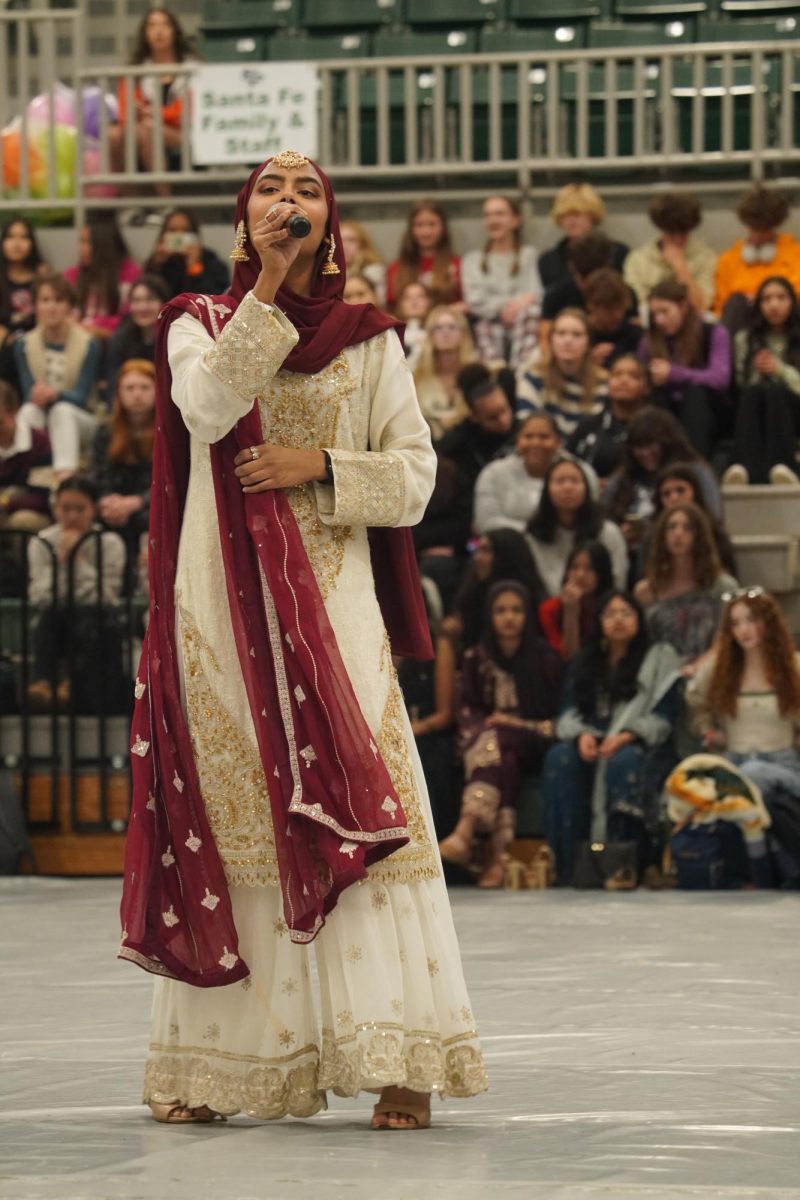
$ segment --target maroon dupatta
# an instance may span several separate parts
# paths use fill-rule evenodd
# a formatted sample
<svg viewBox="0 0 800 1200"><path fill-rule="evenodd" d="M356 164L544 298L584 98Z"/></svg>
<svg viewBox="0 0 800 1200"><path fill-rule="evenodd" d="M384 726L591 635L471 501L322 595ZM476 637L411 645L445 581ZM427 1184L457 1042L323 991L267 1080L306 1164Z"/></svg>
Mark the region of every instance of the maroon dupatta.
<svg viewBox="0 0 800 1200"><path fill-rule="evenodd" d="M283 491L244 495L232 467L238 449L263 441L258 406L210 451L232 628L270 798L285 917L294 941L312 941L344 887L365 877L368 866L395 851L408 840L402 806L358 705L295 520ZM159 387L150 535L151 605L136 691L132 736L134 795L127 845L122 907L123 938L120 954L149 970L200 986L228 984L248 974L241 958L224 871L205 812L181 697L175 630L174 589L182 514L188 482L190 439L173 400L166 345L170 324L184 311L196 316L213 337L230 318L249 287L246 273L238 263L230 293L219 297L180 297L162 312L156 351ZM369 306L345 306L338 297L345 275L339 250L340 277L321 276L320 295L307 299L282 289L275 300L297 326L301 341L283 364L292 369L323 368L342 348L373 336L391 322ZM378 536L378 596L393 603L383 612L396 652L430 656L430 643L407 529L379 532L406 535L394 556L387 538ZM338 238L338 222L329 183L320 171L328 197L331 233ZM237 220L262 169L258 168L239 197Z"/></svg>

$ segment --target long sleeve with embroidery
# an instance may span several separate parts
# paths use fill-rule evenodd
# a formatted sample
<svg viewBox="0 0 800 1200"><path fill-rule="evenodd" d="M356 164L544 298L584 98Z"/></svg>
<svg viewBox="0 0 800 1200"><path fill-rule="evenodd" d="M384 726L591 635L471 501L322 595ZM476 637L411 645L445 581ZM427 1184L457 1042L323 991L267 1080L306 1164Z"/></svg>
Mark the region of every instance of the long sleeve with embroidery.
<svg viewBox="0 0 800 1200"><path fill-rule="evenodd" d="M257 396L265 392L298 339L297 332L285 316L276 309L264 305L249 292L216 341L205 330L199 320L186 313L174 322L168 335L168 351L172 380L172 396L189 431L201 441L211 444L221 440L239 420L249 413Z"/></svg>
<svg viewBox="0 0 800 1200"><path fill-rule="evenodd" d="M421 520L433 490L436 472L436 457L432 448L429 428L420 411L411 374L400 342L393 330L381 334L368 344L367 379L371 397L369 419L369 450L329 449L334 473L334 488L318 483L314 484L319 518L325 525L412 526Z"/></svg>

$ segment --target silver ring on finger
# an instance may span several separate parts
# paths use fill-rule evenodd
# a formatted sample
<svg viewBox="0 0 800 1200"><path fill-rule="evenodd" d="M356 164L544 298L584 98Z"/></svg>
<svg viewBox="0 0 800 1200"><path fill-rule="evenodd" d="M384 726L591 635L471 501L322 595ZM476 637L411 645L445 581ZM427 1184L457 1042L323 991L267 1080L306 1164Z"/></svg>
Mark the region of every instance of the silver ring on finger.
<svg viewBox="0 0 800 1200"><path fill-rule="evenodd" d="M259 455L257 448L253 446L249 448L250 452L252 461L258 461Z"/></svg>

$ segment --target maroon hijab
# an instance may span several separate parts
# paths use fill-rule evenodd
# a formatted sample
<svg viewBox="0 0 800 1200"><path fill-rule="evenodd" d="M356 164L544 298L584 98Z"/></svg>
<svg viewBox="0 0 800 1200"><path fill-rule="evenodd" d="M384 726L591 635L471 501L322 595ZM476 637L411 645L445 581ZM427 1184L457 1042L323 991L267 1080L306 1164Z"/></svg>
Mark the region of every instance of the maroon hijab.
<svg viewBox="0 0 800 1200"><path fill-rule="evenodd" d="M285 918L294 941L312 941L345 886L364 878L369 865L394 852L408 840L402 806L355 697L292 511L282 491L245 496L230 466L239 448L263 441L258 405L210 452L232 628L270 798ZM192 312L216 338L254 281L258 264L251 246L250 262L237 265L230 293L216 297L180 297L162 312L156 352L159 385L150 534L151 612L137 681L132 736L134 795L127 845L122 907L123 936L120 955L148 969L201 987L228 984L249 973L241 958L224 871L207 820L182 703L175 625L174 589L181 522L189 475L189 437L172 397L167 345L169 326L182 312ZM344 258L336 247L341 276L319 275L311 299L281 288L275 300L297 327L301 339L283 366L303 372L319 371L345 347L363 341L394 324L371 306L345 306L340 297L344 279ZM408 530L381 530L374 553L378 599L394 601L383 613L397 652L430 656L430 646ZM320 170L329 205L329 232L338 235L338 220L329 182ZM236 206L239 221L263 167L253 173Z"/></svg>

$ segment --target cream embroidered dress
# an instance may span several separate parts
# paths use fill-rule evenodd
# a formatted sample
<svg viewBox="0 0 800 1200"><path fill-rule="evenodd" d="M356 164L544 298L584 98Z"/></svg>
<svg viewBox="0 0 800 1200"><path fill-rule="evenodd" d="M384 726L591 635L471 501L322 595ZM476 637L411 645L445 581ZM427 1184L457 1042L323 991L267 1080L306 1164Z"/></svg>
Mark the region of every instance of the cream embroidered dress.
<svg viewBox="0 0 800 1200"><path fill-rule="evenodd" d="M440 866L424 779L398 686L372 577L366 526L411 525L421 518L433 486L436 463L400 343L393 331L346 349L316 376L300 375L279 369L298 337L285 315L247 295L215 343L189 314L176 320L167 339L174 398L191 436L191 471L180 545L176 587L177 627L187 716L208 816L229 882L241 953L251 968L251 977L228 987L201 990L163 977L156 980L150 1051L146 1069L145 1100L181 1103L268 1118L311 1115L326 1106L325 1089L346 1097L394 1083L453 1096L477 1095L487 1084ZM359 703L402 799L413 841L371 870L368 880L345 891L311 948L291 943L283 918L267 790L230 624L208 449L249 412L258 396L265 441L287 446L330 449L336 486L308 484L288 493ZM322 1013L314 1011L310 957L315 956Z"/></svg>

